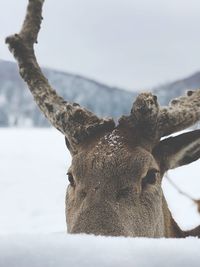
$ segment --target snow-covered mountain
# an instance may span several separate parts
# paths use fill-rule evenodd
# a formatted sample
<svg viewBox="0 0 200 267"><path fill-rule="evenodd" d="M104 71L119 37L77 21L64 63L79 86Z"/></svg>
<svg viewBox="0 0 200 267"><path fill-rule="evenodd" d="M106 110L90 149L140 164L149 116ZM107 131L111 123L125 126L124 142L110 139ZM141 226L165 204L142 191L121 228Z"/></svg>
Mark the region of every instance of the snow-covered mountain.
<svg viewBox="0 0 200 267"><path fill-rule="evenodd" d="M125 114L129 112L131 105L136 93L130 92L116 88L107 86L89 79L76 75L71 74L48 69L42 69L49 80L50 84L57 90L57 92L67 100L81 104L101 116L111 116L116 118L122 114ZM15 63L4 61L0 61L0 126L47 126L48 124L47 120L41 113L34 102L31 94L19 75L18 69Z"/></svg>
<svg viewBox="0 0 200 267"><path fill-rule="evenodd" d="M132 103L138 92L132 92L114 87L110 87L86 78L76 75L44 68L43 70L50 83L64 99L81 104L98 115L103 116L111 116L116 118L124 114L128 114L130 111ZM0 127L19 126L31 126L44 127L49 125L49 124L34 102L31 94L19 75L17 65L11 62L0 60ZM158 96L160 103L164 105L168 103L170 99L182 94L187 89L200 88L200 73L196 73L196 74L188 78L153 89Z"/></svg>

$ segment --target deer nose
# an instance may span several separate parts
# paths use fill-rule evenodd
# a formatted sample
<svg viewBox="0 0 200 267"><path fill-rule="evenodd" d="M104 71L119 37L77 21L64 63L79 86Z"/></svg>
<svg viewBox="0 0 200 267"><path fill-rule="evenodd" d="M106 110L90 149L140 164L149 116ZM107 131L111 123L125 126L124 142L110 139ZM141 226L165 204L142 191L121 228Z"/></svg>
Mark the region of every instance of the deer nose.
<svg viewBox="0 0 200 267"><path fill-rule="evenodd" d="M80 213L77 217L76 222L75 222L70 230L70 233L83 233L110 236L127 235L124 228L120 222L118 215L112 208L108 203L96 203L92 204L91 202L91 206L88 207Z"/></svg>

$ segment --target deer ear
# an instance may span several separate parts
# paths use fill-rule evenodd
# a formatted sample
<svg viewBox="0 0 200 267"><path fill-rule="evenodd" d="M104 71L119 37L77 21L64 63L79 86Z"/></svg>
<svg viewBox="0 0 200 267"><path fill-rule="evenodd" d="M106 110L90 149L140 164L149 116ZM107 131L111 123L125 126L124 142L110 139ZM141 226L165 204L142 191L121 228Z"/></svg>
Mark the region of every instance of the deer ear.
<svg viewBox="0 0 200 267"><path fill-rule="evenodd" d="M168 170L176 168L193 162L200 158L200 130L196 130L194 131L188 132L175 137L172 137L165 139L158 144L155 148L153 152L154 156L158 162L163 173Z"/></svg>

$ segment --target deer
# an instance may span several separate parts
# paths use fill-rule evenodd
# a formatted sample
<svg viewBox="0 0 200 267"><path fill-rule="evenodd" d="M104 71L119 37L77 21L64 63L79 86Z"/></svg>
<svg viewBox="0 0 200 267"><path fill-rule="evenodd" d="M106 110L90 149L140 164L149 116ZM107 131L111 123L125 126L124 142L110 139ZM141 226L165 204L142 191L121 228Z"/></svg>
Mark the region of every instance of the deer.
<svg viewBox="0 0 200 267"><path fill-rule="evenodd" d="M41 111L55 128L64 134L66 145L72 156L72 162L67 174L69 182L67 189L65 203L67 231L71 234L83 233L96 235L111 236L166 238L183 238L189 236L200 237L200 226L188 231L182 231L171 214L162 190L162 180L166 171L194 162L200 158L200 130L192 130L180 134L174 137L170 135L188 128L200 121L200 89L188 91L186 95L172 100L167 107L160 106L156 96L149 92L140 93L134 101L129 115L123 116L116 122L111 118L100 118L85 108L76 103L70 103L59 96L49 83L37 62L34 50L34 45L37 41L42 19L42 12L44 0L29 0L26 15L20 32L5 38L9 48L18 63L20 75L27 84L35 100Z"/></svg>

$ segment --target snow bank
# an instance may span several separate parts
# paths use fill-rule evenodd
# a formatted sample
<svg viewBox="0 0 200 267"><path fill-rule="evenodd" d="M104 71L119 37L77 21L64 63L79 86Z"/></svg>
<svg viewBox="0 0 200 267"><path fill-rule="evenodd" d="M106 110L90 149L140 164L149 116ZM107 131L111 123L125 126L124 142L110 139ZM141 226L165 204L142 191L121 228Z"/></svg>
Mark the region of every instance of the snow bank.
<svg viewBox="0 0 200 267"><path fill-rule="evenodd" d="M182 267L199 267L200 259L200 240L193 238L188 238L184 240L166 239L160 239L128 238L114 238L98 237L82 235L67 235L63 234L40 235L12 236L5 236L0 238L0 266L3 267L62 267L100 267L104 266L141 267L167 267L171 266Z"/></svg>

